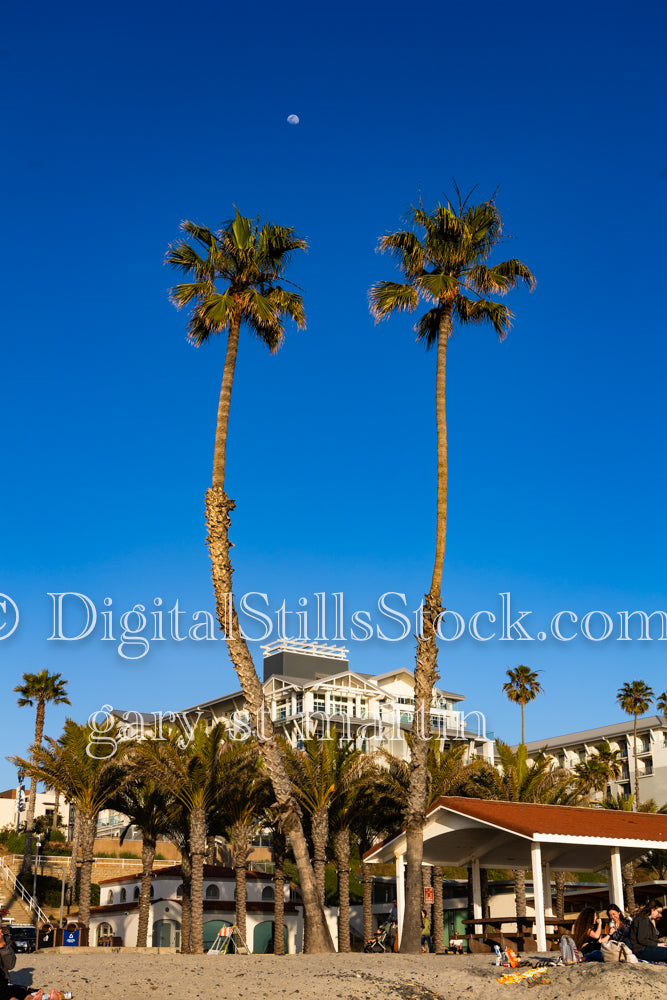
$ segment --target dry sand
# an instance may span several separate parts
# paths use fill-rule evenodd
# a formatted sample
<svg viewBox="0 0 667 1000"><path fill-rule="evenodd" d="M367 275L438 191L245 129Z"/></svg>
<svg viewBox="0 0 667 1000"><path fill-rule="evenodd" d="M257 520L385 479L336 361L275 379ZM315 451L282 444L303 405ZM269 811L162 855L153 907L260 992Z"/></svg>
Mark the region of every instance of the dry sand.
<svg viewBox="0 0 667 1000"><path fill-rule="evenodd" d="M509 997L530 994L538 1000L573 998L584 1000L650 1000L667 997L667 966L601 964L593 963L575 967L555 967L548 970L551 983L530 988L526 983L500 985L495 977L507 970L497 969L488 956L385 955L277 956L258 955L200 956L122 952L102 948L94 953L43 953L19 956L11 980L24 986L52 986L72 990L75 1000L93 1000L104 997L125 1000L165 997L187 1000L448 1000Z"/></svg>

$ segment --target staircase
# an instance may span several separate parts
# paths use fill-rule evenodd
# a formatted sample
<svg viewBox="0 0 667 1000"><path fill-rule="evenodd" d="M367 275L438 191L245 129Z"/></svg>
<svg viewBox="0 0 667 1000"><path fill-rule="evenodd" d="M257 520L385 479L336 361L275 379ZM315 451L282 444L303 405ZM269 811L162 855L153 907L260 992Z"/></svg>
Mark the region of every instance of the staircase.
<svg viewBox="0 0 667 1000"><path fill-rule="evenodd" d="M0 856L0 908L3 912L7 911L7 915L16 923L41 923L47 921L47 916L37 903L18 880L4 858Z"/></svg>

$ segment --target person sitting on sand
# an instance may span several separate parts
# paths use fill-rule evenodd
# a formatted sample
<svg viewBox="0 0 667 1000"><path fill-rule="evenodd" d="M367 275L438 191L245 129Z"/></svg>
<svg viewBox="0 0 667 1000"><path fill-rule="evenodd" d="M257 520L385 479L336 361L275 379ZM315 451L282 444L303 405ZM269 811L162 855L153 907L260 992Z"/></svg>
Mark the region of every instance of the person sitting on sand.
<svg viewBox="0 0 667 1000"><path fill-rule="evenodd" d="M611 903L608 908L608 912L607 933L610 941L623 943L628 942L632 920L622 912L616 904Z"/></svg>
<svg viewBox="0 0 667 1000"><path fill-rule="evenodd" d="M602 924L598 914L593 907L588 906L582 909L574 924L572 935L576 945L586 961L604 961L601 948Z"/></svg>
<svg viewBox="0 0 667 1000"><path fill-rule="evenodd" d="M667 946L659 946L659 933L657 925L663 911L663 906L659 901L654 899L641 908L631 923L629 943L632 950L639 960L651 962L667 962Z"/></svg>

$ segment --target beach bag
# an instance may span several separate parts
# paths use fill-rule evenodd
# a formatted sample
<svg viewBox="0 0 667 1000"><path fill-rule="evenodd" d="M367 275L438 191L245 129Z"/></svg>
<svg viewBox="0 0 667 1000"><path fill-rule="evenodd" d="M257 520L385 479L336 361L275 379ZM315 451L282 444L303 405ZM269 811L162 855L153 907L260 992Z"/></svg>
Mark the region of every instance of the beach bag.
<svg viewBox="0 0 667 1000"><path fill-rule="evenodd" d="M561 958L564 964L568 965L581 963L583 959L581 954L577 948L572 937L568 935L563 935L560 939L559 943Z"/></svg>
<svg viewBox="0 0 667 1000"><path fill-rule="evenodd" d="M604 962L618 962L637 963L638 959L626 944L611 940L600 944Z"/></svg>

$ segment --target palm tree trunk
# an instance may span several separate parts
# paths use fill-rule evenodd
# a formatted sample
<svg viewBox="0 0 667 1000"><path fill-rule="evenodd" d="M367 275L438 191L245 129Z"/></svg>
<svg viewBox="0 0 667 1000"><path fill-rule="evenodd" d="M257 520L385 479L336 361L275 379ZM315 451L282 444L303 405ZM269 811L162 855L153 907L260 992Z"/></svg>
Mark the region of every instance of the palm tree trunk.
<svg viewBox="0 0 667 1000"><path fill-rule="evenodd" d="M191 921L191 954L203 954L203 868L206 851L206 822L205 809L197 806L190 815L190 849L192 868L191 902L192 906Z"/></svg>
<svg viewBox="0 0 667 1000"><path fill-rule="evenodd" d="M336 859L338 878L339 911L338 926L338 952L343 953L351 952L350 935L349 879L350 871L349 865L350 847L350 832L348 828L343 828L336 831L334 837L334 847Z"/></svg>
<svg viewBox="0 0 667 1000"><path fill-rule="evenodd" d="M233 865L235 873L236 895L235 918L236 924L244 940L246 940L247 910L246 875L246 869L249 850L247 827L244 823L234 823L232 829L232 839Z"/></svg>
<svg viewBox="0 0 667 1000"><path fill-rule="evenodd" d="M324 807L315 810L312 815L312 828L311 832L313 847L313 865L317 889L321 903L325 903L326 846L328 837L328 809Z"/></svg>
<svg viewBox="0 0 667 1000"><path fill-rule="evenodd" d="M428 802L429 780L427 763L432 691L437 679L437 657L436 630L442 609L441 590L446 538L448 474L446 404L446 362L448 338L452 329L450 308L444 308L441 316L438 337L436 372L437 488L436 515L436 538L434 564L430 589L424 600L422 634L418 637L415 670L415 711L412 730L411 765L407 806L405 818L407 871L405 909L401 951L415 954L421 952L421 869L423 858L423 829Z"/></svg>
<svg viewBox="0 0 667 1000"><path fill-rule="evenodd" d="M51 827L52 831L58 830L59 809L60 805L60 791L57 787L54 790L54 810Z"/></svg>
<svg viewBox="0 0 667 1000"><path fill-rule="evenodd" d="M422 865L422 908L426 911L431 929L433 928L433 921L432 906L425 901L425 888L432 888L432 867L429 865Z"/></svg>
<svg viewBox="0 0 667 1000"><path fill-rule="evenodd" d="M281 831L274 829L273 834L274 886L274 919L273 940L274 954L281 955L285 954L284 943L284 867L286 848L286 843L284 835Z"/></svg>
<svg viewBox="0 0 667 1000"><path fill-rule="evenodd" d="M515 901L515 910L516 916L526 916L526 898L525 871L522 869L513 869Z"/></svg>
<svg viewBox="0 0 667 1000"><path fill-rule="evenodd" d="M68 869L68 876L67 880L70 902L73 903L76 896L76 892L78 865L78 859L81 827L80 814L79 810L75 805L75 814L72 841L72 848L70 861Z"/></svg>
<svg viewBox="0 0 667 1000"><path fill-rule="evenodd" d="M635 791L633 808L636 812L640 810L640 798L638 776L639 776L638 767L637 742L637 715L635 712L634 719L634 737L633 748L635 787Z"/></svg>
<svg viewBox="0 0 667 1000"><path fill-rule="evenodd" d="M210 865L215 865L217 862L217 853L216 838L214 834L212 834L207 837L207 846L206 863Z"/></svg>
<svg viewBox="0 0 667 1000"><path fill-rule="evenodd" d="M144 837L142 843L142 864L141 887L139 901L138 927L136 947L147 947L148 928L151 903L150 894L152 882L153 864L156 851L156 840Z"/></svg>
<svg viewBox="0 0 667 1000"><path fill-rule="evenodd" d="M433 921L432 925L433 929L434 949L436 954L441 954L445 953L444 938L443 897L443 887L442 883L443 873L442 867L437 865L432 868L433 876L434 902L433 909Z"/></svg>
<svg viewBox="0 0 667 1000"><path fill-rule="evenodd" d="M33 838L34 822L36 806L37 780L31 775L26 820L25 842L21 873L29 872ZM45 703L43 699L38 699L37 704L34 740L31 757L34 766L36 762L36 752L41 745L43 732L45 713Z"/></svg>
<svg viewBox="0 0 667 1000"><path fill-rule="evenodd" d="M554 873L555 888L556 890L556 917L560 919L564 919L565 909L565 872L558 870Z"/></svg>
<svg viewBox="0 0 667 1000"><path fill-rule="evenodd" d="M362 860L360 868L362 887L363 911L363 933L364 943L370 941L373 936L372 892L372 882L371 865Z"/></svg>
<svg viewBox="0 0 667 1000"><path fill-rule="evenodd" d="M247 709L256 725L262 748L262 754L280 813L283 830L289 838L295 858L308 928L308 946L310 951L320 953L334 951L315 880L301 821L301 816L276 738L272 722L264 704L264 693L246 642L241 637L239 622L232 594L232 568L229 553L230 543L229 539L230 513L235 503L227 497L222 486L214 486L206 492L206 518L208 529L207 542L210 554L218 620L224 633L230 657L238 676Z"/></svg>
<svg viewBox="0 0 667 1000"><path fill-rule="evenodd" d="M189 954L191 950L192 908L192 868L191 859L188 851L184 848L181 853L181 863L183 890L181 909L181 954Z"/></svg>
<svg viewBox="0 0 667 1000"><path fill-rule="evenodd" d="M90 920L92 870L94 856L93 849L97 818L96 814L91 815L84 813L81 817L81 849L82 855L79 894L79 921L87 930Z"/></svg>
<svg viewBox="0 0 667 1000"><path fill-rule="evenodd" d="M240 319L232 321L229 328L223 373L219 397L214 448L212 482L213 488L224 490L225 478L226 445L231 398L240 331Z"/></svg>
<svg viewBox="0 0 667 1000"><path fill-rule="evenodd" d="M523 702L520 702L521 714L521 744L525 746L525 707Z"/></svg>
<svg viewBox="0 0 667 1000"><path fill-rule="evenodd" d="M636 908L636 903L634 889L635 874L633 862L629 862L622 866L622 877L625 900L625 907L626 911L630 916L634 916Z"/></svg>

